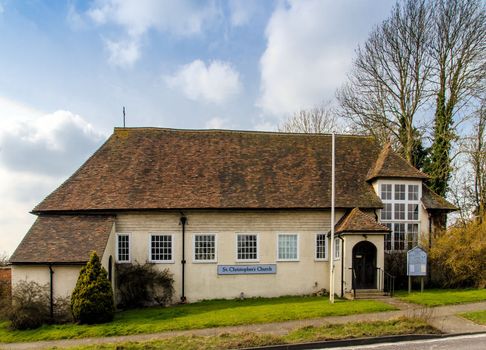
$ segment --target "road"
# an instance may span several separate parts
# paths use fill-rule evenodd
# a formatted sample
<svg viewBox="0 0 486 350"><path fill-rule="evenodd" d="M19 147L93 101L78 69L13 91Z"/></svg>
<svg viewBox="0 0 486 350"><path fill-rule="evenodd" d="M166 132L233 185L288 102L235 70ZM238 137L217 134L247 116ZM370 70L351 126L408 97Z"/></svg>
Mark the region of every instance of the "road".
<svg viewBox="0 0 486 350"><path fill-rule="evenodd" d="M391 343L368 345L353 346L349 347L331 348L334 350L361 350L365 349L374 350L446 350L458 350L462 349L473 350L486 350L486 333L478 334L460 336L455 336L444 338L428 340L408 341L396 343Z"/></svg>

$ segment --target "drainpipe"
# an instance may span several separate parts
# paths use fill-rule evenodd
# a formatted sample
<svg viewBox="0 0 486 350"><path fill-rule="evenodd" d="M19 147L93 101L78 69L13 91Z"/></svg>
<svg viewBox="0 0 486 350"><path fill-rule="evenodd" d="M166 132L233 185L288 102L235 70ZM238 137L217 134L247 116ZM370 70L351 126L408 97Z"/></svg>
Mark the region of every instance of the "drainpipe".
<svg viewBox="0 0 486 350"><path fill-rule="evenodd" d="M344 296L344 239L342 238L342 234L337 237L341 240L341 298L345 297Z"/></svg>
<svg viewBox="0 0 486 350"><path fill-rule="evenodd" d="M182 225L182 258L181 262L182 268L182 288L181 303L185 303L186 302L185 291L185 266L186 262L185 257L185 226L187 222L187 218L181 213L180 221L180 225Z"/></svg>
<svg viewBox="0 0 486 350"><path fill-rule="evenodd" d="M429 285L431 284L432 280L431 268L430 257L430 252L432 245L432 216L430 212L428 212L429 226L429 248L427 260L427 272Z"/></svg>
<svg viewBox="0 0 486 350"><path fill-rule="evenodd" d="M48 265L49 269L50 277L50 316L51 320L52 320L54 316L53 313L54 302L53 295L53 276L54 272L52 268L52 265Z"/></svg>

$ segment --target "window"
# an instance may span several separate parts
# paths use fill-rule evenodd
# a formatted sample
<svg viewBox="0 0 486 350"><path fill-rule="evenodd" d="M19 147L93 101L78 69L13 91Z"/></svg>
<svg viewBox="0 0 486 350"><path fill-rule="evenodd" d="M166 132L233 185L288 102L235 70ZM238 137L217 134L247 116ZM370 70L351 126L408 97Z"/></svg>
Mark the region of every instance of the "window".
<svg viewBox="0 0 486 350"><path fill-rule="evenodd" d="M394 199L397 200L405 200L405 190L406 186L403 184L398 184L396 185L395 186L395 194Z"/></svg>
<svg viewBox="0 0 486 350"><path fill-rule="evenodd" d="M298 259L298 234L278 234L278 260L294 261Z"/></svg>
<svg viewBox="0 0 486 350"><path fill-rule="evenodd" d="M334 241L334 259L340 259L341 251L341 247L340 249L341 244L341 240L339 238L335 238Z"/></svg>
<svg viewBox="0 0 486 350"><path fill-rule="evenodd" d="M413 184L399 184L381 183L379 191L384 206L380 214L380 222L391 229L391 234L385 235L385 250L389 251L394 250L407 250L412 248L418 244L418 240L420 217L420 198L421 186Z"/></svg>
<svg viewBox="0 0 486 350"><path fill-rule="evenodd" d="M326 234L317 234L316 237L316 260L327 260L327 239Z"/></svg>
<svg viewBox="0 0 486 350"><path fill-rule="evenodd" d="M419 200L419 186L417 185L408 185L408 200L412 200L414 201Z"/></svg>
<svg viewBox="0 0 486 350"><path fill-rule="evenodd" d="M237 261L258 261L258 236L255 234L237 234Z"/></svg>
<svg viewBox="0 0 486 350"><path fill-rule="evenodd" d="M121 234L121 233L116 235L117 241L117 252L116 256L117 258L117 262L122 263L126 263L130 262L130 235L128 234Z"/></svg>
<svg viewBox="0 0 486 350"><path fill-rule="evenodd" d="M392 218L392 204L390 203L384 203L384 207L381 212L381 219L384 220L391 220Z"/></svg>
<svg viewBox="0 0 486 350"><path fill-rule="evenodd" d="M173 262L173 235L167 235L151 234L150 239L150 262Z"/></svg>
<svg viewBox="0 0 486 350"><path fill-rule="evenodd" d="M216 262L216 234L196 234L193 239L194 239L193 243L194 259L195 262Z"/></svg>
<svg viewBox="0 0 486 350"><path fill-rule="evenodd" d="M381 198L387 200L391 200L392 198L392 185L390 184L382 184L381 187Z"/></svg>

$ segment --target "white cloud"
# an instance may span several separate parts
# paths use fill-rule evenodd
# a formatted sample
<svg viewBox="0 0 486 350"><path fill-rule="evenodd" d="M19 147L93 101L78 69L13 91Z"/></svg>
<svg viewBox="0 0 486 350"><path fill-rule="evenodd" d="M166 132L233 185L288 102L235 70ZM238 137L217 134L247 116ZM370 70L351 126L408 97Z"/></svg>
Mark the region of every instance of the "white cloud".
<svg viewBox="0 0 486 350"><path fill-rule="evenodd" d="M0 1L0 14L3 14L4 12L4 8L2 3Z"/></svg>
<svg viewBox="0 0 486 350"><path fill-rule="evenodd" d="M311 0L307 1L290 0L276 8L266 28L267 46L260 60L261 76L261 94L258 104L265 112L277 115L289 114L301 108L310 107L333 97L335 90L344 81L346 73L350 66L354 50L359 42L365 39L373 22L377 23L381 15L386 15L392 3L373 6L365 2L357 2L350 0L334 1ZM373 21L374 16L377 20Z"/></svg>
<svg viewBox="0 0 486 350"><path fill-rule="evenodd" d="M9 170L15 171L54 176L62 176L74 170L101 142L103 136L95 131L92 126L79 116L67 111L60 110L53 113L45 115L29 121L21 120L4 129L0 133L0 165Z"/></svg>
<svg viewBox="0 0 486 350"><path fill-rule="evenodd" d="M104 41L110 53L110 61L120 66L128 66L140 59L140 42L143 36L151 29L172 34L178 36L189 36L201 33L204 26L219 14L213 1L204 4L198 1L190 0L168 0L164 1L154 0L98 0L91 6L87 12L88 17L98 25L104 25L113 24L122 28L130 39L125 41Z"/></svg>
<svg viewBox="0 0 486 350"><path fill-rule="evenodd" d="M229 63L218 61L212 61L208 66L202 60L196 60L181 67L174 75L165 77L166 83L173 89L181 91L187 98L197 101L201 101L221 104L241 91L241 84L239 74Z"/></svg>
<svg viewBox="0 0 486 350"><path fill-rule="evenodd" d="M228 4L230 12L230 21L231 25L235 27L242 26L248 24L256 10L256 7L258 4L256 0L229 0Z"/></svg>
<svg viewBox="0 0 486 350"><path fill-rule="evenodd" d="M70 28L74 30L79 30L85 28L86 24L82 14L79 13L73 3L68 4L68 11L66 15L66 21Z"/></svg>
<svg viewBox="0 0 486 350"><path fill-rule="evenodd" d="M131 67L139 59L140 55L140 45L138 40L131 39L118 41L112 41L107 39L105 42L105 46L109 54L109 62L116 66L124 68Z"/></svg>
<svg viewBox="0 0 486 350"><path fill-rule="evenodd" d="M0 226L2 230L0 237L0 251L5 250L8 254L12 253L36 217L28 212L47 195L62 183L64 179L78 168L101 143L105 136L99 133L87 122L80 116L68 111L58 111L51 113L45 113L0 96L0 118L2 125L0 132L0 195L2 206L0 213Z"/></svg>

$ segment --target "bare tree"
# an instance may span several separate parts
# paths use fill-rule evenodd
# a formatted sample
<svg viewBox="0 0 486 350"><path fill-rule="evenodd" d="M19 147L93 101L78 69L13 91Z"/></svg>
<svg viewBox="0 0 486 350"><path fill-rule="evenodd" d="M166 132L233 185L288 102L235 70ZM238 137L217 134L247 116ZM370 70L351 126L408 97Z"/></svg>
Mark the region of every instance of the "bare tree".
<svg viewBox="0 0 486 350"><path fill-rule="evenodd" d="M486 46L486 8L482 0L434 0L432 11L433 36L429 46L429 55L431 59L432 78L431 82L436 99L434 120L433 141L431 149L431 161L426 170L432 177L430 185L434 191L444 196L448 188L448 182L452 170L450 153L452 145L456 138L454 118L457 113L473 99L478 97L484 87Z"/></svg>
<svg viewBox="0 0 486 350"><path fill-rule="evenodd" d="M414 119L418 110L425 102L427 98L426 88L430 73L429 57L426 52L429 41L430 11L426 0L408 0L396 4L392 11L391 16L375 29L371 34L363 47L358 48L351 72L348 77L348 82L336 94L341 107L341 114L349 119L360 129L374 136L383 143L387 140L395 141L399 146L399 150L410 163L414 163L413 155L417 144L417 130L414 124Z"/></svg>
<svg viewBox="0 0 486 350"><path fill-rule="evenodd" d="M8 264L8 259L9 261L7 254L5 253L1 253L0 251L0 267L5 266Z"/></svg>
<svg viewBox="0 0 486 350"><path fill-rule="evenodd" d="M469 143L467 150L472 169L474 184L470 195L473 199L474 213L482 219L486 214L486 106L483 99L483 103L476 115L477 119L475 125L475 133Z"/></svg>
<svg viewBox="0 0 486 350"><path fill-rule="evenodd" d="M305 133L330 133L339 131L335 113L334 113L329 104L322 104L322 105L309 109L303 109L295 113L288 119L280 125L278 127L278 131L284 132Z"/></svg>

